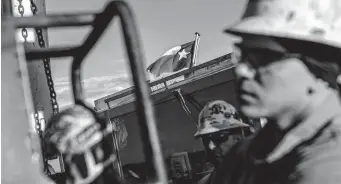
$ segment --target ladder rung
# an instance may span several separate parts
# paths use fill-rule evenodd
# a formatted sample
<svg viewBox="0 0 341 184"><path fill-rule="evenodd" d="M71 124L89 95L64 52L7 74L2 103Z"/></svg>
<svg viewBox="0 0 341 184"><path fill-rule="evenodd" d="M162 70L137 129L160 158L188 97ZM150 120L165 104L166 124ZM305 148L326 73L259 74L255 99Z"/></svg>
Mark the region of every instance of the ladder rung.
<svg viewBox="0 0 341 184"><path fill-rule="evenodd" d="M78 14L58 15L39 16L25 17L14 17L12 18L18 28L27 27L62 27L79 26L83 26L92 25L94 20L96 15L98 14L83 13L85 14Z"/></svg>
<svg viewBox="0 0 341 184"><path fill-rule="evenodd" d="M63 57L74 56L77 52L79 49L79 47L62 47L58 48L26 48L26 59L29 60L33 60L40 59L48 57Z"/></svg>

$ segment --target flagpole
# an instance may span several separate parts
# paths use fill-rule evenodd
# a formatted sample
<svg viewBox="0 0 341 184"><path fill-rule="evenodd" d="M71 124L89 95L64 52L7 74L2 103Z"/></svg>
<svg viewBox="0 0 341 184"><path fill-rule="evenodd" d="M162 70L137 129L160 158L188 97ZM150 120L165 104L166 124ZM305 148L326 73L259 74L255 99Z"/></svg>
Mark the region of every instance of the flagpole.
<svg viewBox="0 0 341 184"><path fill-rule="evenodd" d="M194 51L191 64L190 67L196 66L196 62L198 47L199 47L200 35L198 32L195 32L195 40L194 47Z"/></svg>

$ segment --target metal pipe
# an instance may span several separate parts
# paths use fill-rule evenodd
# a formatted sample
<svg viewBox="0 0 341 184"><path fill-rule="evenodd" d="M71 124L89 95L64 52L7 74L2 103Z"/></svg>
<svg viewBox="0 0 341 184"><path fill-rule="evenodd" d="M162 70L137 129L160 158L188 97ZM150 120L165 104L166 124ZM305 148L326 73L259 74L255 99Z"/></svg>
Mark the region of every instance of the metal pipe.
<svg viewBox="0 0 341 184"><path fill-rule="evenodd" d="M79 49L79 47L62 47L60 48L27 48L26 51L26 58L27 60L31 60L42 59L48 57L65 57L72 56L76 55Z"/></svg>
<svg viewBox="0 0 341 184"><path fill-rule="evenodd" d="M191 95L187 95L187 100L195 107L198 112L200 112L203 108L203 106Z"/></svg>
<svg viewBox="0 0 341 184"><path fill-rule="evenodd" d="M149 88L146 82L144 71L142 53L134 20L130 9L126 3L122 1L111 1L102 13L98 14L95 19L93 24L94 28L80 49L81 54L75 56L71 67L71 77L73 90L74 100L76 104L83 104L84 97L83 96L83 92L81 84L81 74L80 70L82 62L88 53L95 44L106 28L114 16L117 15L120 17L127 53L130 63L130 67L136 89L136 93L137 101L136 99L137 113L139 118L141 134L144 145L144 151L149 173L150 182L167 184L167 174L165 168L156 126L153 109L149 93Z"/></svg>
<svg viewBox="0 0 341 184"><path fill-rule="evenodd" d="M71 80L73 84L72 88L73 88L74 101L76 104L80 103L84 101L84 97L83 90L81 84L81 73L80 71L82 62L92 48L103 33L113 18L115 14L115 13L109 4L104 10L102 13L97 14L93 22L93 28L92 32L88 35L87 39L83 42L82 46L80 46L79 50L79 54L74 56L74 59L72 63L71 70Z"/></svg>
<svg viewBox="0 0 341 184"><path fill-rule="evenodd" d="M1 16L6 17L11 17L13 14L12 5L12 1L10 0L2 0L1 3Z"/></svg>
<svg viewBox="0 0 341 184"><path fill-rule="evenodd" d="M68 27L75 26L73 27L83 26L87 26L92 25L93 21L95 16L96 18L96 14L84 13L82 14L74 14L54 15L43 16L23 17L15 17L11 18L15 23L18 28L29 27L37 27L41 28L52 27Z"/></svg>
<svg viewBox="0 0 341 184"><path fill-rule="evenodd" d="M119 144L116 131L113 131L112 133L112 137L114 141L114 148L116 153L118 168L119 174L122 179L124 179L124 176L122 166L120 155L119 150ZM116 123L115 126L117 126ZM114 123L113 121L112 123Z"/></svg>
<svg viewBox="0 0 341 184"><path fill-rule="evenodd" d="M130 63L130 68L132 75L133 80L136 88L136 101L137 113L139 118L140 128L142 138L144 145L144 151L146 160L148 165L152 172L149 172L152 182L162 183L167 184L167 174L164 163L155 120L154 111L152 106L149 92L150 90L147 84L143 64L144 64L143 59L142 50L140 45L137 31L133 17L132 13L126 3L122 1L114 1L116 5L117 9L116 9L121 18L122 31L124 35L128 55Z"/></svg>

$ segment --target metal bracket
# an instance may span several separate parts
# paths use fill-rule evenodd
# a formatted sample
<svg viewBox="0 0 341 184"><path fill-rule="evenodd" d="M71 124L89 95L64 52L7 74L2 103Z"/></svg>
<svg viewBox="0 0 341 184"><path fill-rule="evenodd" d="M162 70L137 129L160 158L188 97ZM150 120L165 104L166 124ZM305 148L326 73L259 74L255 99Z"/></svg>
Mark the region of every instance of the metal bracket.
<svg viewBox="0 0 341 184"><path fill-rule="evenodd" d="M173 94L179 102L186 113L191 119L192 121L196 122L196 118L194 117L193 116L190 110L187 105L185 100L181 92L181 89L179 88L177 89L172 91Z"/></svg>

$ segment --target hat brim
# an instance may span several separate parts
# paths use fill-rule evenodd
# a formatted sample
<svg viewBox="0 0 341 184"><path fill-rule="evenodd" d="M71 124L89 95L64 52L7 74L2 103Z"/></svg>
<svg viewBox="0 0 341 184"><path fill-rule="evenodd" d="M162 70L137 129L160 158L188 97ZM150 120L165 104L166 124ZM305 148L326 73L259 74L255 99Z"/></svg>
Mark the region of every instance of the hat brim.
<svg viewBox="0 0 341 184"><path fill-rule="evenodd" d="M267 26L268 25L264 19L260 17L251 17L243 20L224 30L223 32L242 37L257 36L268 37L276 40L285 45L288 45L290 49L290 52L294 52L301 53L315 57L338 62L338 64L341 64L340 57L341 59L341 44L323 39L320 37L311 37L297 34L293 34L289 32L285 31L281 31L275 30L271 27ZM270 27L267 31L266 27Z"/></svg>
<svg viewBox="0 0 341 184"><path fill-rule="evenodd" d="M239 128L246 128L251 127L251 126L247 124L237 120L229 120L229 126L224 125L220 126L213 126L208 128L202 129L201 130L196 132L194 136L195 137L197 138L203 135L209 134L217 132L224 130L227 130Z"/></svg>

